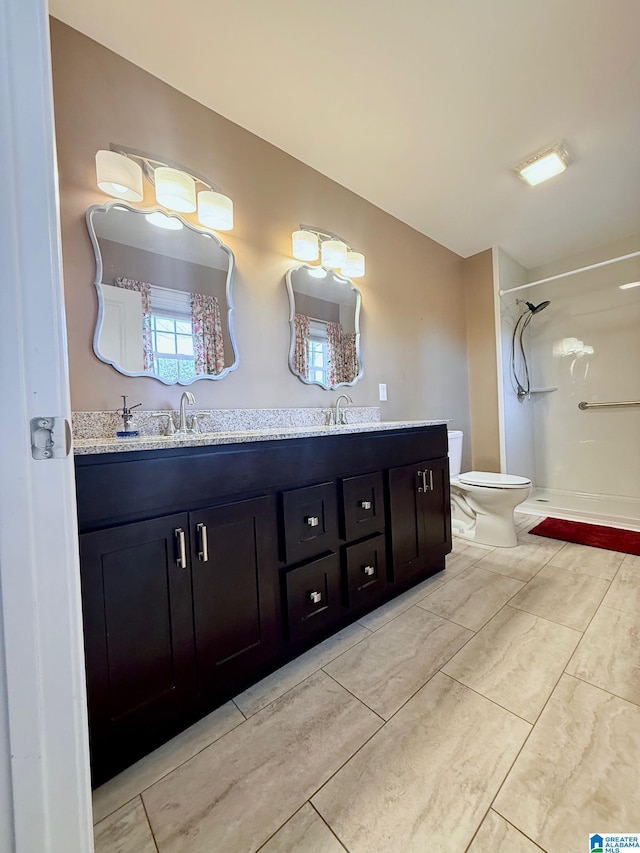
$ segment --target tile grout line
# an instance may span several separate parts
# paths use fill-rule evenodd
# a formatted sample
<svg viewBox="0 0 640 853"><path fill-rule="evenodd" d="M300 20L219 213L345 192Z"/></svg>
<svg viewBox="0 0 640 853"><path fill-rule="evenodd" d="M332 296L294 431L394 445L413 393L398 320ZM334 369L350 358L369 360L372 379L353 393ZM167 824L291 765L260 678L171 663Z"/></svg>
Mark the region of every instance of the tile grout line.
<svg viewBox="0 0 640 853"><path fill-rule="evenodd" d="M319 812L311 802L309 799L309 804L314 812L331 833L343 849L348 853L349 853L348 849L336 833Z"/></svg>
<svg viewBox="0 0 640 853"><path fill-rule="evenodd" d="M566 673L566 666L560 674L551 691L550 692L548 697L537 716L535 721L532 725L530 722L531 729L514 758L514 759L506 773L491 802L487 811L487 812L478 826L474 835L474 839L480 827L486 818L486 817L490 810L495 811L499 816L505 820L507 820L497 808L494 808L495 802L503 788L509 777L514 767L532 735L536 728L542 716L555 692L561 679L562 679L563 675L569 675L569 673ZM581 632L584 638L584 634L594 618L596 613L602 604L602 600L603 600L608 591L609 586L604 593L599 603L596 607L592 616L587 626L583 632ZM519 832L526 837L529 838L516 824L511 823L511 821L506 821L509 823ZM582 637L573 652L569 661L566 665L568 665L579 645L582 640ZM533 839L529 839L535 844L536 843ZM549 561L548 561L543 565L547 565ZM611 581L608 582L610 587ZM535 616L537 614L530 614ZM504 606L510 602L507 602ZM520 607L515 609L521 609ZM552 619L547 621L553 621ZM473 842L473 838L471 843Z"/></svg>
<svg viewBox="0 0 640 853"><path fill-rule="evenodd" d="M154 845L156 849L157 853L159 853L159 848L157 840L151 822L146 806L140 793L139 797L147 822L152 838Z"/></svg>
<svg viewBox="0 0 640 853"><path fill-rule="evenodd" d="M374 632L371 631L364 626L360 626L369 632L368 636L364 636L359 640L355 642L345 650L340 652L334 657L324 663L286 690L276 696L264 705L259 708L248 716L245 715L247 721L248 720L254 717L259 713L264 710L278 700L297 687L313 675L317 674L319 672L324 672L324 666L327 666L349 651L368 639ZM274 675L280 670L276 670L272 675ZM288 665L284 663L283 668ZM308 651L311 651L314 647Z"/></svg>
<svg viewBox="0 0 640 853"><path fill-rule="evenodd" d="M148 791L152 787L180 768L214 744L221 740L236 729L244 724L248 720L245 718L223 734L216 738L180 763L168 770L152 782L141 789L119 805L107 814L100 818L100 820L94 823L94 827L108 817L112 816L118 810L131 802L138 796L142 799L142 795ZM144 760L146 756L139 760Z"/></svg>

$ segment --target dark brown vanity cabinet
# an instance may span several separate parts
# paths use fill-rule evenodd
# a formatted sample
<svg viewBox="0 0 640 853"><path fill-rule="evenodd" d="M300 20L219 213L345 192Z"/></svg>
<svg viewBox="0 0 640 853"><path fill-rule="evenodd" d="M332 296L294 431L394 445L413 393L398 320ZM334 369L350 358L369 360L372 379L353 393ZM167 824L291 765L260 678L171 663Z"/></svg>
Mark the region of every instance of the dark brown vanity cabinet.
<svg viewBox="0 0 640 853"><path fill-rule="evenodd" d="M276 521L272 497L262 497L189 513L193 586L193 605L198 692L203 695L226 697L236 689L245 686L247 679L265 665L279 640L279 627L277 622Z"/></svg>
<svg viewBox="0 0 640 853"><path fill-rule="evenodd" d="M106 778L155 746L171 728L172 722L190 712L193 706L195 682L195 654L192 609L191 570L179 564L181 544L179 538L188 536L188 515L184 513L81 535L80 539L81 571L86 663L92 758L95 781Z"/></svg>
<svg viewBox="0 0 640 853"><path fill-rule="evenodd" d="M279 638L274 500L269 496L117 527L81 535L81 570L94 782L107 777L157 745L199 709L225 700L235 691L244 688L272 657Z"/></svg>
<svg viewBox="0 0 640 853"><path fill-rule="evenodd" d="M446 426L439 426L248 443L76 456L76 475L93 781L99 784L287 660L432 573L442 569L451 544Z"/></svg>
<svg viewBox="0 0 640 853"><path fill-rule="evenodd" d="M451 549L450 490L448 464L448 457L414 463L388 471L390 533L391 577L393 581L400 582L417 577L424 577L442 568L442 559Z"/></svg>

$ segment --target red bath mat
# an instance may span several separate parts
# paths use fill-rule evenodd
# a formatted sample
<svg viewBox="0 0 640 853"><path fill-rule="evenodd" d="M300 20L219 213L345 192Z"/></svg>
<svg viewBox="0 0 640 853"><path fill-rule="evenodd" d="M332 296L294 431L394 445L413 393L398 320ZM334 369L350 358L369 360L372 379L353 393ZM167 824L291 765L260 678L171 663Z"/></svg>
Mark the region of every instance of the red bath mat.
<svg viewBox="0 0 640 853"><path fill-rule="evenodd" d="M528 532L542 536L620 552L640 556L640 532L632 531L604 526L553 518L547 518Z"/></svg>

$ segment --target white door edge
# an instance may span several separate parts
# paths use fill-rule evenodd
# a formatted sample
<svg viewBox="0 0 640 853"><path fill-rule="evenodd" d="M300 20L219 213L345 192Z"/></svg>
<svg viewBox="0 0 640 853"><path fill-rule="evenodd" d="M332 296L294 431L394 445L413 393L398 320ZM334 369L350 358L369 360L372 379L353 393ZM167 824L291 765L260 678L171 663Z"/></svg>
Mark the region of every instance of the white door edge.
<svg viewBox="0 0 640 853"><path fill-rule="evenodd" d="M35 416L58 416L71 419L60 243L47 0L0 0L0 172L3 176L3 200L0 218L0 324L0 566L0 849L9 853L91 853L93 846L73 458L35 461L30 451L29 422Z"/></svg>

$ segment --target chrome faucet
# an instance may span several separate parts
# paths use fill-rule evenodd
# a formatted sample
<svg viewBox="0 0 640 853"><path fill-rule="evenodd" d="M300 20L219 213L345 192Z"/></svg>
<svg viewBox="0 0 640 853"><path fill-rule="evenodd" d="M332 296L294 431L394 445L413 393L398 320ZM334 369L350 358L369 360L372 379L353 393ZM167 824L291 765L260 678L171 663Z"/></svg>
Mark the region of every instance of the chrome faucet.
<svg viewBox="0 0 640 853"><path fill-rule="evenodd" d="M184 435L189 433L193 430L187 429L186 413L185 409L186 405L194 406L196 402L194 394L189 391L183 391L180 401L179 420L179 427L177 431L177 435Z"/></svg>
<svg viewBox="0 0 640 853"><path fill-rule="evenodd" d="M350 396L345 394L341 394L336 401L335 405L334 414L334 423L337 425L346 425L346 413L340 406L341 401L344 400L349 404L354 403Z"/></svg>

